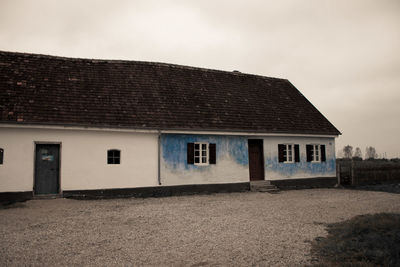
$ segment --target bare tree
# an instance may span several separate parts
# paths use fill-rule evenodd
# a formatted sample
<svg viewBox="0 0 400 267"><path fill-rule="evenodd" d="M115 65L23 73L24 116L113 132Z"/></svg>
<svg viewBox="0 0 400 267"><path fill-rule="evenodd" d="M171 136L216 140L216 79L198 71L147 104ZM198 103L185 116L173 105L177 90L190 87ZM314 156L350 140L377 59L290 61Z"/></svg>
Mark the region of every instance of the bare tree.
<svg viewBox="0 0 400 267"><path fill-rule="evenodd" d="M348 145L343 148L344 158L351 159L353 154L353 147L349 145Z"/></svg>
<svg viewBox="0 0 400 267"><path fill-rule="evenodd" d="M357 158L362 158L362 153L360 148L358 147L357 146L354 153L354 157Z"/></svg>
<svg viewBox="0 0 400 267"><path fill-rule="evenodd" d="M378 157L378 155L375 148L371 146L370 146L366 148L365 159L374 159Z"/></svg>

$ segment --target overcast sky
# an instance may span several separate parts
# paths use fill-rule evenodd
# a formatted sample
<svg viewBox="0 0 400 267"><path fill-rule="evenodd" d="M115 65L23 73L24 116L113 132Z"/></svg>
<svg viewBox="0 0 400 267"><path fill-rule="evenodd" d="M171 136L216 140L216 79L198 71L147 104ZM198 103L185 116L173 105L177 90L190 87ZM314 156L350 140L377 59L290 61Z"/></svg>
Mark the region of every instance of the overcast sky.
<svg viewBox="0 0 400 267"><path fill-rule="evenodd" d="M400 0L355 0L275 1L192 0L126 1L112 0L108 1L42 0L30 1L0 0L0 50L37 53L73 57L139 60L171 63L231 71L236 69L242 72L289 79L343 134L337 140L337 151L347 144L360 147L364 155L366 146L374 146L378 153L389 157L400 157Z"/></svg>

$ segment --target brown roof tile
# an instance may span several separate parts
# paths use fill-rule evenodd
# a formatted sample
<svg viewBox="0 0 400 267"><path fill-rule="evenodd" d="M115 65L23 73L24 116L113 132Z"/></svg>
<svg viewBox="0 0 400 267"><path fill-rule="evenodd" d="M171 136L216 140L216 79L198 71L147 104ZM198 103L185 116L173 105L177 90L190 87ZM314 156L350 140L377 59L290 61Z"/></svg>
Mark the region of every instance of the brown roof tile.
<svg viewBox="0 0 400 267"><path fill-rule="evenodd" d="M317 134L336 135L340 133L288 80L258 76L236 72L230 72L159 63L131 61L79 59L0 51L0 123L64 125L135 128L140 129L214 130L276 133Z"/></svg>

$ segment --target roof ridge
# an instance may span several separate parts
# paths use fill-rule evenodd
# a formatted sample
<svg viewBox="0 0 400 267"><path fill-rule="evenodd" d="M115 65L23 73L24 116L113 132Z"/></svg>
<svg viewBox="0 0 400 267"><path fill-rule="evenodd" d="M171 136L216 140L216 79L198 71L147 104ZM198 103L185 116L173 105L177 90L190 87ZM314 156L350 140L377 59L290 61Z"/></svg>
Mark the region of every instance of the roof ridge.
<svg viewBox="0 0 400 267"><path fill-rule="evenodd" d="M208 72L212 72L225 73L233 75L239 75L252 76L265 79L272 79L277 80L288 81L288 79L275 77L272 77L261 75L241 72L236 70L232 71L213 69L203 67L199 67L177 64L173 63L157 62L149 61L133 60L111 59L102 59L86 58L74 57L60 56L45 54L34 53L20 52L16 52L0 50L0 54L13 54L22 56L26 56L38 58L46 58L62 60L75 61L89 61L93 63L132 63L146 65L160 66L165 67L169 67L183 69L196 70Z"/></svg>

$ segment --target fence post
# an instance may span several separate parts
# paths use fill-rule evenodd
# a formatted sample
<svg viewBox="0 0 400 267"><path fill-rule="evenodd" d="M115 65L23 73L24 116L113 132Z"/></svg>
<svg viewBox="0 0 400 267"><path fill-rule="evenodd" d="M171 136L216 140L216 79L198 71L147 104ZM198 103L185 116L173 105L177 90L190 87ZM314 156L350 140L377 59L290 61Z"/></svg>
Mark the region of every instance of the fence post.
<svg viewBox="0 0 400 267"><path fill-rule="evenodd" d="M340 164L341 163L337 162L336 167L336 172L338 183L338 185L341 185L341 176L340 171L341 173Z"/></svg>
<svg viewBox="0 0 400 267"><path fill-rule="evenodd" d="M356 182L355 183L354 170L354 161L355 160L351 159L351 181L353 182L351 182L353 186L354 186Z"/></svg>

